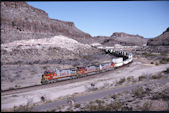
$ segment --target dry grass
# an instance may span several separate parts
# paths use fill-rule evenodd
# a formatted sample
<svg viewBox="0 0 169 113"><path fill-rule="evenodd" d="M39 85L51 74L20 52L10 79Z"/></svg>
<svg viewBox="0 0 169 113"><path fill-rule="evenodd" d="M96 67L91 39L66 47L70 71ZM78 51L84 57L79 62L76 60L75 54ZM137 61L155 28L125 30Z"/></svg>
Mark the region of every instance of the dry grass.
<svg viewBox="0 0 169 113"><path fill-rule="evenodd" d="M152 102L145 102L141 108L141 111L149 111L152 105Z"/></svg>
<svg viewBox="0 0 169 113"><path fill-rule="evenodd" d="M116 84L118 85L122 85L126 80L125 78L121 78Z"/></svg>
<svg viewBox="0 0 169 113"><path fill-rule="evenodd" d="M146 77L144 76L140 76L139 75L138 80L141 81L144 79L146 79Z"/></svg>
<svg viewBox="0 0 169 113"><path fill-rule="evenodd" d="M134 95L135 96L139 98L141 98L145 96L145 91L142 87L138 87L134 89L133 88L132 92Z"/></svg>
<svg viewBox="0 0 169 113"><path fill-rule="evenodd" d="M162 75L152 75L151 78L154 79L158 79L162 78Z"/></svg>

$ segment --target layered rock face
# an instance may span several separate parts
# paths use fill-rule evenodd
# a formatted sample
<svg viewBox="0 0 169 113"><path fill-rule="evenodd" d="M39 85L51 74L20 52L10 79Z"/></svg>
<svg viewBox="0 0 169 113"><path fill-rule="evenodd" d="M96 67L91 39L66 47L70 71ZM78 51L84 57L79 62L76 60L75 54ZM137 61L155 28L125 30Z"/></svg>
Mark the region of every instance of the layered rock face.
<svg viewBox="0 0 169 113"><path fill-rule="evenodd" d="M118 41L123 42L130 45L140 45L138 46L146 45L147 41L147 39L146 39L142 36L129 34L121 32L116 32L111 35L111 36L114 40Z"/></svg>
<svg viewBox="0 0 169 113"><path fill-rule="evenodd" d="M106 36L97 36L95 37L94 37L97 42L105 46L114 46L115 44L119 44L123 46L134 46L135 44L123 41L120 41L116 40L113 38L109 36L110 37Z"/></svg>
<svg viewBox="0 0 169 113"><path fill-rule="evenodd" d="M148 46L169 46L169 28L167 28L162 34L152 39L149 39L147 43Z"/></svg>
<svg viewBox="0 0 169 113"><path fill-rule="evenodd" d="M52 19L49 18L47 13L45 11L32 7L25 2L1 2L1 43L5 43L10 42L17 40L30 39L49 38L52 36L61 35L67 36L75 39L76 40L83 42L88 39L91 39L91 36L88 34L83 32L77 28L75 26L73 22L68 22Z"/></svg>

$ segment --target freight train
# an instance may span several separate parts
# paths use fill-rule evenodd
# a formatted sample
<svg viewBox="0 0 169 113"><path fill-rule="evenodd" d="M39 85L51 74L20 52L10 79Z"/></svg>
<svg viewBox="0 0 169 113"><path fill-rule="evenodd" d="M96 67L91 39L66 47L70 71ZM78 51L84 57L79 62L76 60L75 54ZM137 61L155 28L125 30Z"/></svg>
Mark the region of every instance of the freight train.
<svg viewBox="0 0 169 113"><path fill-rule="evenodd" d="M133 57L132 53L128 53L123 51L116 51L112 49L103 49L106 53L111 54L117 56L117 58L113 58L111 62L102 63L102 64L91 65L84 67L85 66L79 67L68 69L62 69L64 70L55 69L55 71L45 71L42 77L41 81L42 85L50 83L52 83L63 80L73 79L87 76L103 72L115 69L119 67L123 66L132 62L133 61Z"/></svg>

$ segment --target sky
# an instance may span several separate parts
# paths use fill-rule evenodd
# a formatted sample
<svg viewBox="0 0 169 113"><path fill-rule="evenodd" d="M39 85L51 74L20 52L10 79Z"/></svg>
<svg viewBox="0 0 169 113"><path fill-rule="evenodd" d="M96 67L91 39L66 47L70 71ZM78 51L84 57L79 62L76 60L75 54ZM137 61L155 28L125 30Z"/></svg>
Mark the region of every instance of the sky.
<svg viewBox="0 0 169 113"><path fill-rule="evenodd" d="M52 1L48 2L40 1L38 2L26 2L30 5L36 8L44 10L48 15L49 17L53 19L57 19L65 21L69 21L74 22L75 26L79 29L85 32L90 34L92 36L110 36L115 32L123 32L136 35L140 35L146 38L153 38L159 35L166 30L169 26L169 1L92 1L94 2L86 1L76 1L66 2Z"/></svg>

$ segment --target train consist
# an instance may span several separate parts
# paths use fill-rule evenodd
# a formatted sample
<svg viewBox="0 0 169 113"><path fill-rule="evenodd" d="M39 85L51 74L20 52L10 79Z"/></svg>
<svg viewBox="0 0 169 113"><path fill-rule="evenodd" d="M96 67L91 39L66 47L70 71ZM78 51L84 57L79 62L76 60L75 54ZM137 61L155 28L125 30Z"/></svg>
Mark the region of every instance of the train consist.
<svg viewBox="0 0 169 113"><path fill-rule="evenodd" d="M132 53L128 53L123 51L116 51L112 49L101 49L103 50L107 53L112 55L117 56L117 58L113 58L111 62L108 62L100 64L95 65L91 65L84 67L78 67L70 69L65 69L61 70L55 69L55 71L45 71L43 75L42 76L41 83L44 84L52 83L63 80L69 79L73 79L78 78L95 74L107 71L112 70L125 65L131 63L133 59L133 57Z"/></svg>

